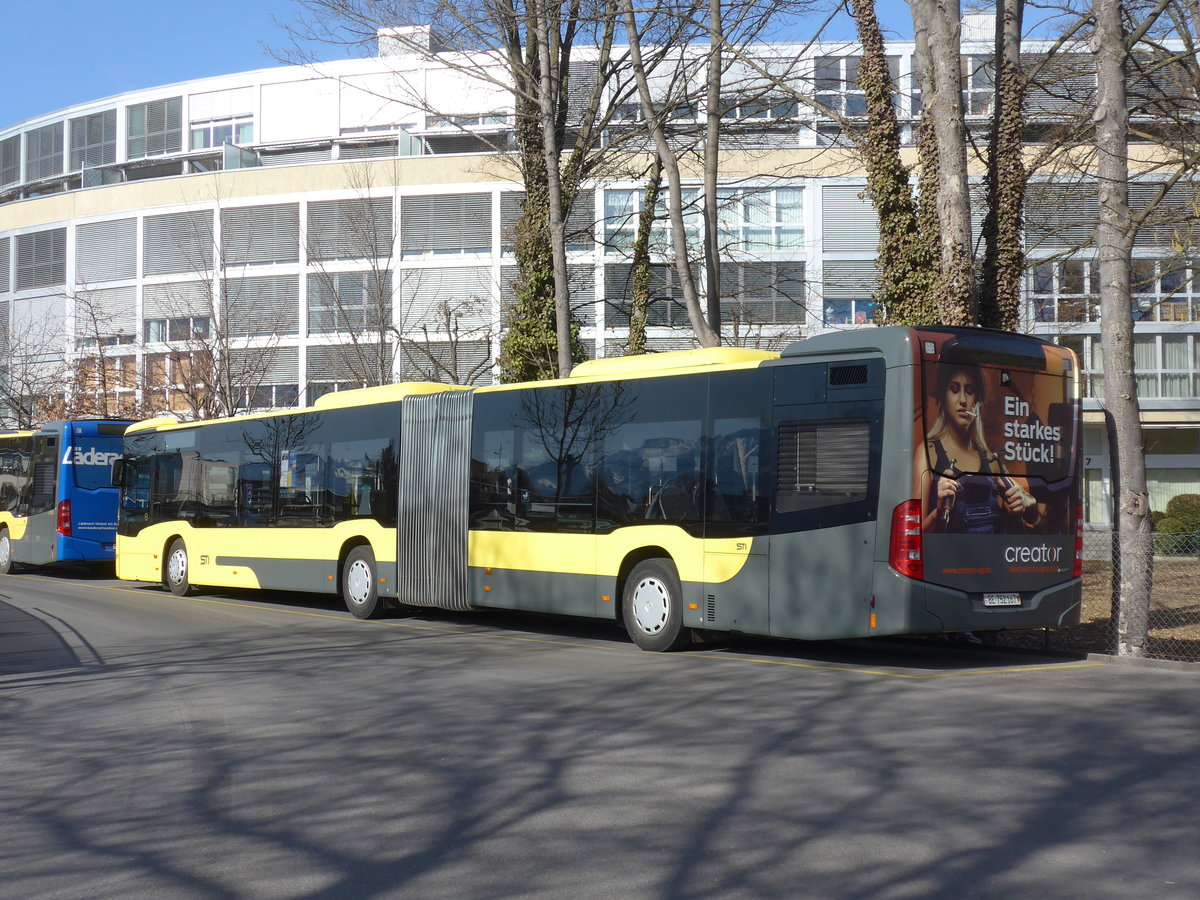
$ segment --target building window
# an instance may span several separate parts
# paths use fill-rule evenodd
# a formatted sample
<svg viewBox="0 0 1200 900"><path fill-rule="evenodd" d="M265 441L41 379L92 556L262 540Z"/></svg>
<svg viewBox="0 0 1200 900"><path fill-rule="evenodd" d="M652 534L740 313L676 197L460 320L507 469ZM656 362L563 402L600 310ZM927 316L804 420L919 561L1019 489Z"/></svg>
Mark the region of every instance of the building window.
<svg viewBox="0 0 1200 900"><path fill-rule="evenodd" d="M180 96L127 107L127 158L134 159L179 152L182 148L182 104Z"/></svg>
<svg viewBox="0 0 1200 900"><path fill-rule="evenodd" d="M1098 279L1095 260L1067 260L1057 262L1037 264L1030 271L1029 289L1036 321L1071 323L1099 321Z"/></svg>
<svg viewBox="0 0 1200 900"><path fill-rule="evenodd" d="M63 122L59 122L29 131L25 135L25 166L26 180L32 181L61 174L63 170L64 155L63 136Z"/></svg>
<svg viewBox="0 0 1200 900"><path fill-rule="evenodd" d="M490 113L454 115L432 115L427 118L427 128L446 128L453 129L462 128L507 126L508 118L505 113Z"/></svg>
<svg viewBox="0 0 1200 900"><path fill-rule="evenodd" d="M1181 322L1200 321L1200 261L1174 258L1170 259L1136 258L1131 263L1131 314L1135 322ZM1094 260L1067 260L1035 265L1030 272L1029 288L1035 319L1040 322L1093 322L1099 320L1099 285L1098 262Z"/></svg>
<svg viewBox="0 0 1200 900"><path fill-rule="evenodd" d="M797 119L798 105L795 99L775 97L762 97L749 100L739 100L735 98L723 98L721 118L726 121L755 122L760 123L776 121L789 121ZM693 114L687 118L694 118Z"/></svg>
<svg viewBox="0 0 1200 900"><path fill-rule="evenodd" d="M254 139L253 120L251 116L236 117L212 120L205 122L192 122L190 132L190 149L197 150L221 146L226 142L238 145L251 144Z"/></svg>
<svg viewBox="0 0 1200 900"><path fill-rule="evenodd" d="M455 194L408 197L401 198L401 239L402 255L407 258L433 255L460 255L489 253L492 247L492 196L482 194Z"/></svg>
<svg viewBox="0 0 1200 900"><path fill-rule="evenodd" d="M823 56L815 58L814 77L815 99L833 115L851 118L866 117L866 94L858 83L860 58L853 56ZM886 59L891 80L898 89L893 96L893 103L898 114L902 113L899 68L900 57L888 55ZM835 126L817 124L818 145L826 146L837 144L841 129ZM913 110L914 116L919 106L919 98Z"/></svg>
<svg viewBox="0 0 1200 900"><path fill-rule="evenodd" d="M749 253L757 253L801 249L803 242L803 219L802 190L797 188L756 190L752 189L726 190L718 191L718 226L722 251L743 251Z"/></svg>
<svg viewBox="0 0 1200 900"><path fill-rule="evenodd" d="M20 151L21 135L16 135L0 142L0 186L20 182L20 171L21 155Z"/></svg>
<svg viewBox="0 0 1200 900"><path fill-rule="evenodd" d="M877 305L875 301L868 296L858 298L826 298L823 307L823 325L867 325L874 321Z"/></svg>
<svg viewBox="0 0 1200 900"><path fill-rule="evenodd" d="M992 114L992 106L995 95L995 70L993 58L984 56L965 56L961 58L963 108L968 116L986 116Z"/></svg>
<svg viewBox="0 0 1200 900"><path fill-rule="evenodd" d="M309 274L308 279L308 333L369 330L376 333L390 328L392 321L392 297L391 272L366 272Z"/></svg>
<svg viewBox="0 0 1200 900"><path fill-rule="evenodd" d="M148 343L173 341L206 340L211 336L211 318L207 316L183 316L179 317L146 319L144 323L144 340Z"/></svg>
<svg viewBox="0 0 1200 900"><path fill-rule="evenodd" d="M19 235L16 240L16 290L22 290L30 288L60 285L65 284L66 260L66 228L59 228Z"/></svg>
<svg viewBox="0 0 1200 900"><path fill-rule="evenodd" d="M604 202L605 237L606 251L626 255L631 252L636 239L638 220L645 202L645 191L641 189L614 189L605 191ZM699 188L687 188L682 190L682 195L685 236L691 247L698 244L702 231L702 214ZM654 222L651 227L650 248L651 253L662 255L670 253L671 242L671 225L667 211L662 208L656 210ZM660 197L661 202L666 203L665 191Z"/></svg>
<svg viewBox="0 0 1200 900"><path fill-rule="evenodd" d="M1133 349L1136 386L1139 398L1145 400L1164 398L1172 399L1200 397L1200 335L1177 334L1135 335ZM1098 400L1104 399L1103 355L1100 335L1076 335L1057 335L1057 344L1074 350L1080 361L1083 395Z"/></svg>
<svg viewBox="0 0 1200 900"><path fill-rule="evenodd" d="M298 383L288 383L286 384L262 384L244 391L240 399L240 407L241 411L254 410L264 410L280 408L293 408L298 405L299 395Z"/></svg>
<svg viewBox="0 0 1200 900"><path fill-rule="evenodd" d="M116 162L116 109L90 115L74 118L69 121L69 163L70 171L78 171L84 168L110 164Z"/></svg>

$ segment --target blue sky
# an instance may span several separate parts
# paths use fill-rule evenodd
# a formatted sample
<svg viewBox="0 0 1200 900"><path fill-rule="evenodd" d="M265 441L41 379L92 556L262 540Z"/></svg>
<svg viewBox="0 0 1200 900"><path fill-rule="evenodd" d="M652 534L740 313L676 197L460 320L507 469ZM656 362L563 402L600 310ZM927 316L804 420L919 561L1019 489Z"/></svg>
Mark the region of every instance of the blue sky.
<svg viewBox="0 0 1200 900"><path fill-rule="evenodd" d="M267 49L285 47L288 38L277 21L293 21L297 12L296 0L204 0L195 4L169 0L153 4L144 0L40 0L36 2L0 0L0 33L7 37L0 61L0 129L75 104L125 92L192 79L278 65ZM886 28L911 30L907 8L903 0L879 0L880 14ZM328 59L349 55L336 48L317 47L314 51ZM843 26L839 38L851 35Z"/></svg>
<svg viewBox="0 0 1200 900"><path fill-rule="evenodd" d="M287 37L273 19L292 21L297 8L293 0L207 0L190 4L176 0L154 3L143 0L0 0L0 33L6 37L0 63L0 128L71 105L128 91L190 79L277 65L263 45L283 47Z"/></svg>

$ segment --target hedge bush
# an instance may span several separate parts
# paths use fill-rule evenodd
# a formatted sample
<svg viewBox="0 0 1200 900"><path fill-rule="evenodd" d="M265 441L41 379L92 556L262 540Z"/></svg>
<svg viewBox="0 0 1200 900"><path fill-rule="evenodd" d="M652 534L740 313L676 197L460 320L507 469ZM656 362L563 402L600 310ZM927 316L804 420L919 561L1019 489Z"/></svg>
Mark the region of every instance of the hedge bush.
<svg viewBox="0 0 1200 900"><path fill-rule="evenodd" d="M1181 533L1195 533L1200 531L1200 494L1181 494L1172 498L1168 503L1166 509L1166 518L1178 520L1179 525L1175 531Z"/></svg>

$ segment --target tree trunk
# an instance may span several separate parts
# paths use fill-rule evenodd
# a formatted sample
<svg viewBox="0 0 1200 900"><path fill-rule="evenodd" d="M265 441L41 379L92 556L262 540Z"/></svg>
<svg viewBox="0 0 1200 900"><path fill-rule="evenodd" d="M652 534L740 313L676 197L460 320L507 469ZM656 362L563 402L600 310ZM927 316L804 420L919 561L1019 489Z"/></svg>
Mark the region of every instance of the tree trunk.
<svg viewBox="0 0 1200 900"><path fill-rule="evenodd" d="M708 323L719 341L721 327L721 286L717 188L720 156L720 137L721 89L723 78L723 46L724 38L721 14L721 0L709 0L709 52L706 87L706 136L704 146L704 204L703 213L706 308Z"/></svg>
<svg viewBox="0 0 1200 900"><path fill-rule="evenodd" d="M646 330L650 297L651 266L650 261L650 243L653 223L656 217L656 208L661 185L662 167L657 155L653 160L651 172L647 180L644 200L638 219L638 227L631 255L631 304L628 347L629 355L639 355L646 353Z"/></svg>
<svg viewBox="0 0 1200 900"><path fill-rule="evenodd" d="M968 189L967 146L961 95L962 68L960 58L960 5L958 0L910 0L915 31L924 33L917 46L925 48L929 57L920 64L929 73L928 88L924 83L922 102L936 136L938 177L937 211L940 222L941 256L941 277L938 302L941 322L950 325L978 325L978 300L976 295L971 246L970 198Z"/></svg>
<svg viewBox="0 0 1200 900"><path fill-rule="evenodd" d="M548 198L548 227L553 269L555 325L557 348L557 377L568 377L572 368L570 315L563 196L560 168L558 129L559 110L556 100L561 85L557 83L557 70L551 62L560 58L557 45L559 30L556 18L552 22L548 8L538 3L531 18L534 24L541 60L539 100L541 111L541 125Z"/></svg>
<svg viewBox="0 0 1200 900"><path fill-rule="evenodd" d="M630 66L636 81L643 111L667 179L675 266L680 282L684 303L696 340L704 347L719 346L719 337L706 320L699 303L695 280L690 265L682 205L682 186L678 158L666 139L660 112L655 108L641 52L637 22L631 0L620 0L629 46Z"/></svg>
<svg viewBox="0 0 1200 900"><path fill-rule="evenodd" d="M858 83L865 93L868 121L866 134L858 144L867 172L867 193L875 208L879 221L880 239L876 261L880 284L874 298L883 312L876 319L892 324L929 324L937 320L932 291L938 275L937 243L930 243L921 231L908 171L901 158L900 130L893 101L895 90L888 68L884 39L875 12L874 0L852 0L852 8L862 49Z"/></svg>
<svg viewBox="0 0 1200 900"><path fill-rule="evenodd" d="M1111 420L1116 446L1109 446L1120 480L1115 506L1114 566L1117 571L1117 653L1139 657L1144 651L1151 595L1153 558L1144 452L1133 360L1133 326L1130 302L1130 264L1134 230L1128 199L1128 170L1127 147L1128 117L1125 69L1128 48L1119 0L1096 0L1093 48L1097 73L1097 102L1094 116L1099 188L1099 220L1097 228L1101 313L1101 337L1104 360L1104 403Z"/></svg>
<svg viewBox="0 0 1200 900"><path fill-rule="evenodd" d="M987 213L982 228L985 245L980 311L981 325L1012 331L1019 327L1020 296L1024 262L1022 247L1022 211L1027 175L1023 159L1024 101L1027 84L1020 68L1023 0L1001 0L997 7L996 24L996 94L987 159Z"/></svg>

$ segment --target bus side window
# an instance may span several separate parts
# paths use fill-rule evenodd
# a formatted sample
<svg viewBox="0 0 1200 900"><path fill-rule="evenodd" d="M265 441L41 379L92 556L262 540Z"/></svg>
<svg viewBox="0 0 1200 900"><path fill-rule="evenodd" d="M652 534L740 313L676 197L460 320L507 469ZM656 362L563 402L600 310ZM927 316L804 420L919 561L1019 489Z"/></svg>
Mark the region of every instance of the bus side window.
<svg viewBox="0 0 1200 900"><path fill-rule="evenodd" d="M28 513L31 515L48 511L54 508L56 498L55 494L57 481L57 442L55 438L38 435L35 439L33 466L33 476L30 483L30 492L28 502Z"/></svg>
<svg viewBox="0 0 1200 900"><path fill-rule="evenodd" d="M149 516L152 457L127 458L122 489L122 501L119 513L119 522L118 533L125 536L135 536L149 522Z"/></svg>

